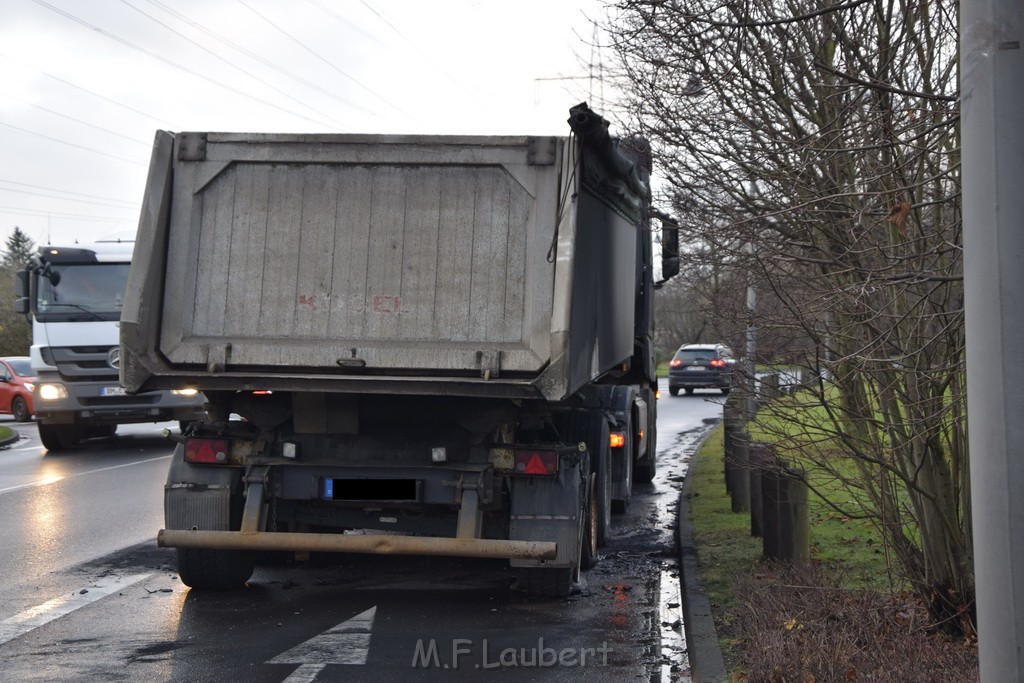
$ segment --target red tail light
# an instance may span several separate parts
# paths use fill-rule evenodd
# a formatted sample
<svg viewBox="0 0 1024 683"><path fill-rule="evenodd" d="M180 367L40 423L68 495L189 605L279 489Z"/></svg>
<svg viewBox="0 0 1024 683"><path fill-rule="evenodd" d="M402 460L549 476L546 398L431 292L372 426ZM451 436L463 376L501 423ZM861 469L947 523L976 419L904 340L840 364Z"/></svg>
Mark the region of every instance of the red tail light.
<svg viewBox="0 0 1024 683"><path fill-rule="evenodd" d="M193 438L185 440L185 452L184 456L186 461L196 463L227 464L230 454L230 442L225 439L199 439Z"/></svg>
<svg viewBox="0 0 1024 683"><path fill-rule="evenodd" d="M674 359L670 361L670 367L679 367L682 363L682 361L678 359Z"/></svg>
<svg viewBox="0 0 1024 683"><path fill-rule="evenodd" d="M709 362L710 366L718 368L722 368L726 366L726 364L723 360L719 359L714 359Z"/></svg>
<svg viewBox="0 0 1024 683"><path fill-rule="evenodd" d="M514 473L522 475L537 475L544 476L557 474L558 468L558 453L554 451L517 449L514 453Z"/></svg>

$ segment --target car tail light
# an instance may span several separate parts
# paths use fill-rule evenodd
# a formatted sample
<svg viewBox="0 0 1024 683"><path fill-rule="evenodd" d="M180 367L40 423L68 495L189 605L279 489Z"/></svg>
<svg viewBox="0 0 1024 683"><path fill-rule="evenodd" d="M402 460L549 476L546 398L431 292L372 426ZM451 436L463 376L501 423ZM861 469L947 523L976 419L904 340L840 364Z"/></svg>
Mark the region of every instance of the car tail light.
<svg viewBox="0 0 1024 683"><path fill-rule="evenodd" d="M185 458L186 462L217 464L226 464L230 456L230 442L225 439L213 439L191 438L185 440Z"/></svg>
<svg viewBox="0 0 1024 683"><path fill-rule="evenodd" d="M609 444L611 448L622 448L625 444L625 435L620 432L612 432L609 436Z"/></svg>
<svg viewBox="0 0 1024 683"><path fill-rule="evenodd" d="M670 361L670 367L678 367L682 365L682 361L679 359L674 359Z"/></svg>
<svg viewBox="0 0 1024 683"><path fill-rule="evenodd" d="M558 452L550 450L530 449L517 449L514 453L514 474L523 475L536 475L545 476L557 474L558 469Z"/></svg>
<svg viewBox="0 0 1024 683"><path fill-rule="evenodd" d="M723 360L719 359L714 359L709 362L710 366L718 368L722 368L726 366L726 364Z"/></svg>

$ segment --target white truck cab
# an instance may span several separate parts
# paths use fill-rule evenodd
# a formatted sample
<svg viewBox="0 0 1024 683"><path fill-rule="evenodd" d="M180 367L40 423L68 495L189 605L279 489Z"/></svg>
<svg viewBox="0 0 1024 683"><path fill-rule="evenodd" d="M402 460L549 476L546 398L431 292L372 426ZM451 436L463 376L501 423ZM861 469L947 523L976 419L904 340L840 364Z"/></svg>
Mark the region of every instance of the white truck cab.
<svg viewBox="0 0 1024 683"><path fill-rule="evenodd" d="M145 392L129 396L119 383L119 323L134 242L118 240L88 244L40 246L26 269L19 271L16 310L27 315L32 325L31 363L38 378L35 394L35 410L41 440L49 451L75 447L82 439L114 435L118 424L177 420L183 424L203 418L205 397L195 390Z"/></svg>

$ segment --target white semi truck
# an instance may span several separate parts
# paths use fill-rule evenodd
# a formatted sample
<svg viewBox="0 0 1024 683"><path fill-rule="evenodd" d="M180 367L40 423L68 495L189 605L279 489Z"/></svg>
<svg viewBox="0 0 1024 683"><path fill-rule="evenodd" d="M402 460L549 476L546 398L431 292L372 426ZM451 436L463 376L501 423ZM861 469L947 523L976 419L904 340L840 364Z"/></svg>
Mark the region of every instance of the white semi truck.
<svg viewBox="0 0 1024 683"><path fill-rule="evenodd" d="M34 404L41 442L51 452L72 448L84 439L114 435L118 424L176 420L184 424L203 418L205 398L193 388L153 391L129 396L119 384L119 322L134 242L118 240L88 244L40 246L25 269L18 272L16 310L27 315L32 326L31 364L37 376Z"/></svg>
<svg viewBox="0 0 1024 683"><path fill-rule="evenodd" d="M564 595L607 538L613 510L628 506L634 480L650 481L655 471L655 371L652 353L654 262L649 189L650 156L643 140L613 140L602 118L583 105L571 109L572 134L564 137L482 137L157 133L121 324L121 381L130 393L189 386L206 393L210 417L181 436L168 475L161 546L176 547L181 580L195 588L227 589L247 582L260 551L321 551L509 558L522 589L535 594ZM663 278L679 270L671 245L661 256Z"/></svg>

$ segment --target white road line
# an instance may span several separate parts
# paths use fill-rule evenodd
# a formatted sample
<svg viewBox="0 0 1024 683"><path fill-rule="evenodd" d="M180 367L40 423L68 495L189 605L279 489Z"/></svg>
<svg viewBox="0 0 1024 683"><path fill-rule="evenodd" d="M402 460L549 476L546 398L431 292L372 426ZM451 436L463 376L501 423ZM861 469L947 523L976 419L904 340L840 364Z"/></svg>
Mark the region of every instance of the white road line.
<svg viewBox="0 0 1024 683"><path fill-rule="evenodd" d="M321 670L329 664L366 665L376 610L375 606L349 619L267 661L268 664L297 664L301 666L285 679L286 683L309 683L315 679Z"/></svg>
<svg viewBox="0 0 1024 683"><path fill-rule="evenodd" d="M0 645L8 642L48 623L99 600L111 594L155 575L150 573L147 574L136 574L122 577L105 577L100 579L69 596L55 598L0 622Z"/></svg>
<svg viewBox="0 0 1024 683"><path fill-rule="evenodd" d="M58 482L62 480L128 467L169 459L174 456L168 455L113 466L95 469L63 476L51 476L38 481L4 488L0 489L0 494L31 487L42 486Z"/></svg>

